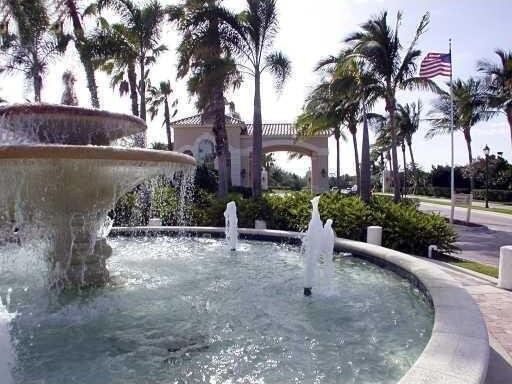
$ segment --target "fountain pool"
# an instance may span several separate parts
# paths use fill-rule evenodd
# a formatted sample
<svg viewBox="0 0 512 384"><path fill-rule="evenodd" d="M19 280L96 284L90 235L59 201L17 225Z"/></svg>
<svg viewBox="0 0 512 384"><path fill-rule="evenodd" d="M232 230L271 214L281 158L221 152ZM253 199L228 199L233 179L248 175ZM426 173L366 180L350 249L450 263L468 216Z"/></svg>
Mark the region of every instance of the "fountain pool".
<svg viewBox="0 0 512 384"><path fill-rule="evenodd" d="M392 272L358 258L346 257L337 260L333 281L334 294L323 294L321 288L316 288L313 296L304 298L302 290L304 267L298 247L267 242L240 240L237 252L231 252L224 241L210 238L142 237L129 238L118 237L109 240L114 252L108 260L111 282L108 286L78 293L64 292L60 294L46 288L45 263L26 250L0 248L3 269L0 278L0 292L4 299L8 288L12 288L9 312L16 314L10 325L15 353L14 379L18 383L194 383L396 383L413 364L430 339L434 311L423 295L406 280Z"/></svg>

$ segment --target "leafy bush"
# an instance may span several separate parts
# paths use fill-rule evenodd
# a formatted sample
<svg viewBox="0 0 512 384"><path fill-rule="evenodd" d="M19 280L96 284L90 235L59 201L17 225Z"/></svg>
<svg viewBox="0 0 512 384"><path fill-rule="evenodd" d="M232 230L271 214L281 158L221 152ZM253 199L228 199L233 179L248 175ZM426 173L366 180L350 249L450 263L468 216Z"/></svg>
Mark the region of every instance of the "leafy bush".
<svg viewBox="0 0 512 384"><path fill-rule="evenodd" d="M451 189L448 187L418 187L416 193L420 195L448 198L452 197L451 196ZM512 190L503 190L489 189L488 195L489 201L502 202L512 202ZM485 200L485 189L473 189L473 196L475 200ZM469 188L456 188L456 193L469 193Z"/></svg>
<svg viewBox="0 0 512 384"><path fill-rule="evenodd" d="M377 197L372 199L369 205L369 209L371 213L368 225L377 225L383 227L383 246L408 253L424 255L427 251L429 245L434 244L443 252L451 252L456 249L453 244L456 240L456 236L454 231L444 218L437 214L429 214L418 211L414 204L396 204L389 200Z"/></svg>
<svg viewBox="0 0 512 384"><path fill-rule="evenodd" d="M322 193L319 205L319 209L322 220L333 219L333 227L338 237L365 241L367 226L378 225L383 227L383 246L414 254L426 254L429 245L434 244L443 252L450 252L454 250L455 234L444 218L436 214L429 214L418 211L416 200L407 199L401 204L394 204L389 196L374 196L368 205L355 196L348 196L335 192ZM275 194L266 194L258 199L249 199L238 193L230 193L226 199L219 199L213 194L197 189L193 199L187 202L189 206L188 225L211 226L220 227L224 226L224 212L227 202L236 201L239 227L253 227L256 219L265 220L269 229L278 229L294 231L305 231L311 216L311 200L314 196L309 192L298 192L281 195ZM154 188L153 194L152 209L154 215L161 218L164 225L178 225L181 200L176 190L168 186Z"/></svg>
<svg viewBox="0 0 512 384"><path fill-rule="evenodd" d="M204 190L211 193L215 193L218 188L218 172L205 165L201 165L196 168L195 179L195 184L196 188Z"/></svg>
<svg viewBox="0 0 512 384"><path fill-rule="evenodd" d="M501 190L489 189L488 193L488 197L489 201L500 202L512 202L512 190ZM473 195L475 200L485 200L485 196L486 192L485 189L481 189L477 190L473 190Z"/></svg>
<svg viewBox="0 0 512 384"><path fill-rule="evenodd" d="M132 225L132 213L137 202L137 195L135 191L130 191L121 197L117 202L114 209L114 226L125 226Z"/></svg>

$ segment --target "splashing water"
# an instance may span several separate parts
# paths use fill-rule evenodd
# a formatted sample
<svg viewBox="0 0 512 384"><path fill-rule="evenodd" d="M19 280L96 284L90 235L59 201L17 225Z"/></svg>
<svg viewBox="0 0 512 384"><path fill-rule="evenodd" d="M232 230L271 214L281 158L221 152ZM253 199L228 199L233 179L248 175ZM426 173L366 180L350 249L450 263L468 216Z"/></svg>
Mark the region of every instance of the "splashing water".
<svg viewBox="0 0 512 384"><path fill-rule="evenodd" d="M102 239L106 239L111 231L112 228L114 224L114 220L108 216L106 216L103 224L98 232L97 238Z"/></svg>
<svg viewBox="0 0 512 384"><path fill-rule="evenodd" d="M191 168L184 171L180 183L180 192L179 197L180 199L178 213L178 226L187 226L190 222L190 210L191 206L189 203L192 199L194 195L195 191L195 186L194 182L195 174L195 168Z"/></svg>
<svg viewBox="0 0 512 384"><path fill-rule="evenodd" d="M105 239L113 223L105 222L105 217L123 195L138 185L140 199L136 199L135 216L141 219L148 213L149 209L137 209L137 202L145 207L149 205L150 192L144 182L160 174L170 178L193 167L193 161L177 153L109 147L110 141L134 133L142 133L146 128L144 122L138 118L82 108L45 105L14 105L0 108L0 243L15 244L25 248L34 241L42 251L41 257L48 262L48 285L59 289L103 285L109 280L105 262L112 252Z"/></svg>
<svg viewBox="0 0 512 384"><path fill-rule="evenodd" d="M311 200L312 206L312 212L311 217L306 234L303 240L302 250L304 254L305 271L304 278L304 294L307 296L311 295L313 285L318 282L322 282L323 288L326 294L332 294L332 289L331 282L334 268L333 259L334 245L335 235L332 229L332 221L330 218L323 226L320 216L318 207L320 196L316 196ZM321 261L321 268L317 268Z"/></svg>
<svg viewBox="0 0 512 384"><path fill-rule="evenodd" d="M304 241L305 278L304 285L305 293L306 295L311 294L311 290L315 279L316 266L319 261L323 246L322 242L323 238L323 227L318 208L318 205L320 197L316 196L311 200L312 206L312 213Z"/></svg>
<svg viewBox="0 0 512 384"><path fill-rule="evenodd" d="M321 280L324 284L324 290L326 295L332 295L334 291L332 283L334 275L335 268L334 259L334 252L335 234L332 228L333 219L328 219L324 225L323 230L323 247L322 251L321 258L322 263L320 271L322 279Z"/></svg>
<svg viewBox="0 0 512 384"><path fill-rule="evenodd" d="M236 202L232 201L227 204L226 209L224 213L225 221L225 233L227 242L230 250L235 251L237 247L238 237L238 223L236 207Z"/></svg>
<svg viewBox="0 0 512 384"><path fill-rule="evenodd" d="M3 304L1 297L0 298L0 376L2 383L9 384L14 383L13 376L12 378L11 370L14 366L15 362L15 353L11 342L10 329L9 331L11 321L14 317L14 315L8 312L7 306ZM10 301L10 293L9 291L7 301Z"/></svg>

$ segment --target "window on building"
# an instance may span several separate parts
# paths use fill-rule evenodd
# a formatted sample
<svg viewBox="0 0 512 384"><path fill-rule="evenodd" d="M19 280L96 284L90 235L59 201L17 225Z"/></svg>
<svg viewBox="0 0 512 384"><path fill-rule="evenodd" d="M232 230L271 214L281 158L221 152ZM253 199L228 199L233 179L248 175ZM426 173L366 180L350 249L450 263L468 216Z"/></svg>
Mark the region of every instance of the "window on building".
<svg viewBox="0 0 512 384"><path fill-rule="evenodd" d="M215 156L214 145L212 141L205 139L199 143L198 148L198 152L197 161L199 165L205 165L212 168L214 167L214 162Z"/></svg>

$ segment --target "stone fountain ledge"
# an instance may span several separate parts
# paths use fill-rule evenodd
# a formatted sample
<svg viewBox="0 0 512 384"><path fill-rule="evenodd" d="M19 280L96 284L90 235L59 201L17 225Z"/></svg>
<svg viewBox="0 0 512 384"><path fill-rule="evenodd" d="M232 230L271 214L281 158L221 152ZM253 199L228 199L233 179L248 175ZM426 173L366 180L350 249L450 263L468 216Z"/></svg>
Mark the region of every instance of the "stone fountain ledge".
<svg viewBox="0 0 512 384"><path fill-rule="evenodd" d="M431 301L435 312L434 323L431 337L422 354L398 384L484 384L486 377L489 358L489 341L485 323L477 304L462 286L435 264L410 255L379 246L345 239L337 238L335 244L336 251L348 251L359 257L365 258L377 264L388 267L410 280L424 292ZM156 235L175 234L181 232L218 237L224 236L224 228L206 227L114 227L110 235ZM261 240L285 241L295 243L299 242L303 234L296 232L239 228L240 237Z"/></svg>

